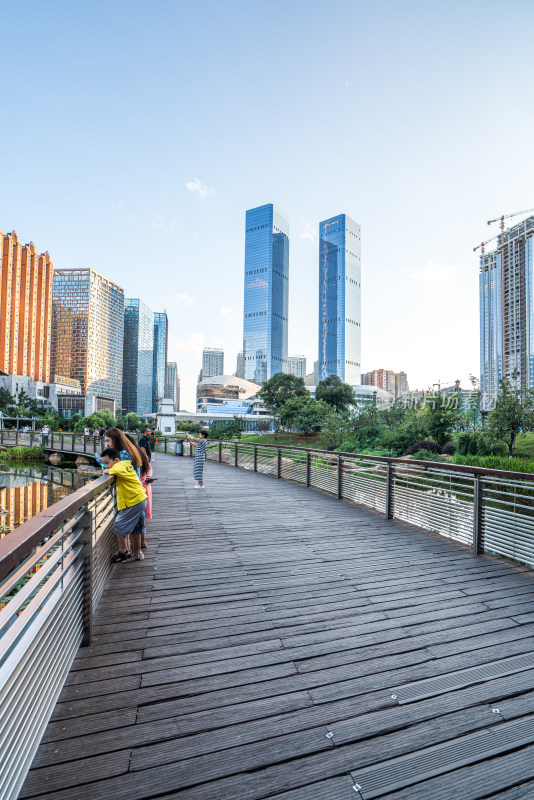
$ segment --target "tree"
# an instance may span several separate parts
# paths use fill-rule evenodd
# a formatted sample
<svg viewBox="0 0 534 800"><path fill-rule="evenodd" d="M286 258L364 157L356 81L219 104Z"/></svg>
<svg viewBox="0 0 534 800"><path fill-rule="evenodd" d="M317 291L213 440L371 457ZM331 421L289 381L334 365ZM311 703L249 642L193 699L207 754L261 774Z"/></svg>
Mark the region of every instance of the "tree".
<svg viewBox="0 0 534 800"><path fill-rule="evenodd" d="M437 393L431 405L427 406L426 410L428 432L435 442L441 446L450 441L454 430L458 424L460 417L460 413L457 407L450 403L450 398ZM457 400L454 396L452 399Z"/></svg>
<svg viewBox="0 0 534 800"><path fill-rule="evenodd" d="M324 423L327 416L331 411L330 407L322 401L318 401L309 397L295 396L286 401L279 412L282 423L285 427L293 427L306 436L320 431Z"/></svg>
<svg viewBox="0 0 534 800"><path fill-rule="evenodd" d="M10 411L16 403L15 399L6 388L0 388L0 409L5 413Z"/></svg>
<svg viewBox="0 0 534 800"><path fill-rule="evenodd" d="M341 381L338 375L330 375L319 383L316 389L315 396L316 400L325 402L332 407L337 413L348 410L355 402L354 393L351 386Z"/></svg>
<svg viewBox="0 0 534 800"><path fill-rule="evenodd" d="M488 416L488 432L490 436L506 444L509 457L512 457L517 434L521 431L530 431L534 429L534 390L523 391L515 386L507 377L500 380L499 393L496 400L495 408ZM514 371L513 377L514 383L517 378L517 371Z"/></svg>
<svg viewBox="0 0 534 800"><path fill-rule="evenodd" d="M304 379L281 372L277 373L263 385L258 395L264 402L268 410L275 415L279 415L282 408L289 399L296 397L309 397L310 394L304 383Z"/></svg>

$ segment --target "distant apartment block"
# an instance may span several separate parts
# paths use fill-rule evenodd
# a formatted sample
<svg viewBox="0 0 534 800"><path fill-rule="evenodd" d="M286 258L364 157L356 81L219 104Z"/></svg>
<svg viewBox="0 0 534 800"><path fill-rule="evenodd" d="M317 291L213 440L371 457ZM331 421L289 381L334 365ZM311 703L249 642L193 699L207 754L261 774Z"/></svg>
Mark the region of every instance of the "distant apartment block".
<svg viewBox="0 0 534 800"><path fill-rule="evenodd" d="M287 371L288 335L289 252L289 219L271 203L246 211L243 342L244 366L245 379L261 385L275 374Z"/></svg>
<svg viewBox="0 0 534 800"><path fill-rule="evenodd" d="M156 414L158 400L165 398L165 389L167 358L168 340L168 320L166 312L154 312L154 319L153 367L152 386L153 393L152 406L152 412Z"/></svg>
<svg viewBox="0 0 534 800"><path fill-rule="evenodd" d="M218 375L224 375L224 351L220 348L204 348L202 356L202 367L200 376L200 380Z"/></svg>
<svg viewBox="0 0 534 800"><path fill-rule="evenodd" d="M38 255L33 242L22 246L15 232L4 234L0 230L0 371L9 374L25 375L37 381L49 382L50 373L52 302L53 265L48 252Z"/></svg>
<svg viewBox="0 0 534 800"><path fill-rule="evenodd" d="M287 373L304 379L306 378L306 356L295 355L293 356L288 356L287 363Z"/></svg>
<svg viewBox="0 0 534 800"><path fill-rule="evenodd" d="M534 215L503 231L499 237L496 249L480 256L479 290L480 306L480 383L483 407L489 408L498 394L500 380L505 376L522 390L534 388Z"/></svg>
<svg viewBox="0 0 534 800"><path fill-rule="evenodd" d="M357 385L360 381L361 327L361 227L344 213L323 221L319 225L319 339L318 343L319 381L331 375L338 375L341 380L351 385Z"/></svg>
<svg viewBox="0 0 534 800"><path fill-rule="evenodd" d="M407 393L409 389L407 374L403 372L396 373L392 370L378 369L366 373L362 373L361 378L361 384L364 385L374 386L390 393L396 399Z"/></svg>
<svg viewBox="0 0 534 800"><path fill-rule="evenodd" d="M51 373L80 381L82 393L113 399L121 409L122 393L124 315L124 292L122 288L90 269L55 269L53 275L51 354Z"/></svg>
<svg viewBox="0 0 534 800"><path fill-rule="evenodd" d="M245 366L244 365L244 356L243 351L240 351L237 356L236 369L236 377L244 379Z"/></svg>
<svg viewBox="0 0 534 800"><path fill-rule="evenodd" d="M173 400L175 407L175 411L180 411L180 381L178 373L177 362L168 362L166 370L166 389L165 396Z"/></svg>

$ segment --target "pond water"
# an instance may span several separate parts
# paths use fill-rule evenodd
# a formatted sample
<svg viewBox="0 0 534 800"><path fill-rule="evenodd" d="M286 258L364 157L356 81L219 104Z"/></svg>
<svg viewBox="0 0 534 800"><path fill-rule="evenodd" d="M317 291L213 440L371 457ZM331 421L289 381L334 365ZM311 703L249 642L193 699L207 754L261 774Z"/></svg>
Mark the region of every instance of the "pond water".
<svg viewBox="0 0 534 800"><path fill-rule="evenodd" d="M0 539L36 514L52 505L84 485L93 478L89 476L82 475L71 469L60 469L39 463L23 466L0 463Z"/></svg>

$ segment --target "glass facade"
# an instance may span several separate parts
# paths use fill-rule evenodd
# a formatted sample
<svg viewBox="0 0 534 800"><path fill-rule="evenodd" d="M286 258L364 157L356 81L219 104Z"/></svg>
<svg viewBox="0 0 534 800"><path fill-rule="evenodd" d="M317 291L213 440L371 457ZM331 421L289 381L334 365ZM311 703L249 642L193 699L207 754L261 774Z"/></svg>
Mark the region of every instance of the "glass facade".
<svg viewBox="0 0 534 800"><path fill-rule="evenodd" d="M152 411L156 414L158 400L167 396L165 384L166 378L167 352L168 334L168 321L166 312L154 312L154 336L153 359L153 394Z"/></svg>
<svg viewBox="0 0 534 800"><path fill-rule="evenodd" d="M502 318L502 258L500 252L492 252L481 257L481 265L479 279L480 318L480 368L481 376L480 387L482 395L482 407L487 408L498 394L499 382L503 375L503 369L502 346L503 342Z"/></svg>
<svg viewBox="0 0 534 800"><path fill-rule="evenodd" d="M297 377L306 378L306 357L297 355L295 356L288 356L287 369L287 373L293 375Z"/></svg>
<svg viewBox="0 0 534 800"><path fill-rule="evenodd" d="M243 350L244 378L260 385L278 372L287 371L288 337L289 229L289 221L272 203L246 211Z"/></svg>
<svg viewBox="0 0 534 800"><path fill-rule="evenodd" d="M153 387L154 314L141 300L128 298L125 300L124 317L123 383L122 406L124 413L135 412L142 416L152 411Z"/></svg>
<svg viewBox="0 0 534 800"><path fill-rule="evenodd" d="M123 344L124 324L124 290L90 269L54 270L52 304L51 375L60 375L80 381L83 394L98 395L113 399L120 409L122 397Z"/></svg>
<svg viewBox="0 0 534 800"><path fill-rule="evenodd" d="M168 362L166 370L166 397L172 399L175 405L175 411L180 411L179 381L177 362Z"/></svg>
<svg viewBox="0 0 534 800"><path fill-rule="evenodd" d="M224 351L219 348L204 348L202 356L202 364L201 379L224 374Z"/></svg>
<svg viewBox="0 0 534 800"><path fill-rule="evenodd" d="M359 385L361 364L361 227L346 215L342 214L319 223L319 312L318 375L319 381L335 373L343 381L351 385Z"/></svg>

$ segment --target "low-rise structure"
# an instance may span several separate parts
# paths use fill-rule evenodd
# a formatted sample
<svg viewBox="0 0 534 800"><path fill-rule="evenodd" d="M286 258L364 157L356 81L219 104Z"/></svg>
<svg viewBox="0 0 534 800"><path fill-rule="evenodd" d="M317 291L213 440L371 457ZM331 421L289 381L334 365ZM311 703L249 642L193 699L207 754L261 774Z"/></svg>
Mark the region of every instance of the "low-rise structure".
<svg viewBox="0 0 534 800"><path fill-rule="evenodd" d="M268 415L263 402L257 396L261 387L253 382L233 376L218 375L203 379L197 386L197 413L222 414L226 415L243 416L251 414L258 416Z"/></svg>

